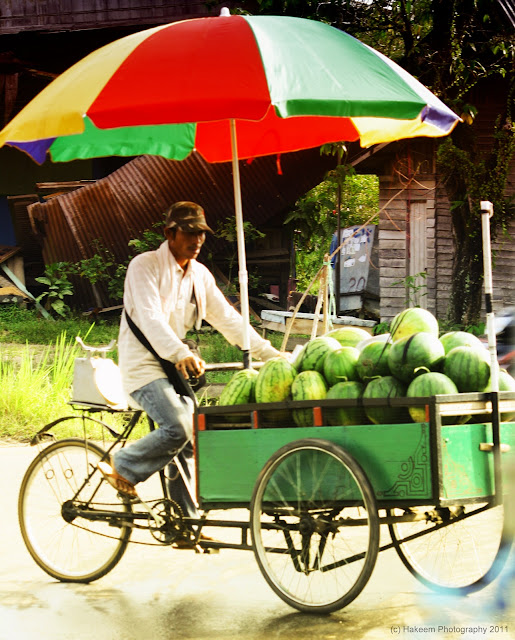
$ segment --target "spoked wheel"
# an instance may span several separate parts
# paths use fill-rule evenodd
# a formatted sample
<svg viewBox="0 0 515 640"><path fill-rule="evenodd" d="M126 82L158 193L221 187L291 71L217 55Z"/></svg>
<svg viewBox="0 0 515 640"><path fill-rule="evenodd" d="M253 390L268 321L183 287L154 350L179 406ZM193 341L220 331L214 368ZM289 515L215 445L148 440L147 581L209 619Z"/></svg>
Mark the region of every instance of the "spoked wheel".
<svg viewBox="0 0 515 640"><path fill-rule="evenodd" d="M93 472L105 452L97 445L78 439L67 439L53 443L39 453L28 468L21 485L18 504L18 512L21 531L25 544L36 563L51 576L61 581L86 583L97 579L108 573L120 560L127 546L131 532L130 528L116 523L116 516L109 522L107 517L90 518L92 510L125 513L131 510L130 504L125 504L119 501L113 488L105 482L99 471ZM79 514L83 509L84 517Z"/></svg>
<svg viewBox="0 0 515 640"><path fill-rule="evenodd" d="M462 506L436 509L432 507L417 507L412 513L428 513L428 520L388 524L393 544L401 560L408 570L423 584L437 591L464 595L482 589L498 576L504 565L511 547L511 536L507 535L504 525L504 506L491 507L487 504L471 504ZM401 509L394 509L387 514L397 516L404 514Z"/></svg>
<svg viewBox="0 0 515 640"><path fill-rule="evenodd" d="M343 608L359 594L367 583L376 562L379 544L379 522L373 490L365 474L357 462L339 446L321 439L304 439L288 444L276 452L265 465L256 482L251 504L251 534L256 560L266 580L275 593L291 606L302 611L328 613Z"/></svg>

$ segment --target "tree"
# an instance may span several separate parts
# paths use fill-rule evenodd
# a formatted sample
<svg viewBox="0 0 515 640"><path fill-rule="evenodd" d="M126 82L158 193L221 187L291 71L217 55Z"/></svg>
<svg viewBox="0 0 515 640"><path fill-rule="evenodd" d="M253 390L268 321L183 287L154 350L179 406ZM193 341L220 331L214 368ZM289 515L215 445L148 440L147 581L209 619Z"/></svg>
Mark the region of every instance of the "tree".
<svg viewBox="0 0 515 640"><path fill-rule="evenodd" d="M341 184L341 228L364 223L377 214L379 206L379 190L377 177L372 175L356 175L354 170L350 171L347 165L343 164L328 173L325 181L315 187L297 201L295 207L284 222L292 227L296 260L296 276L299 290L305 290L314 276L323 265L324 255L329 251L331 239L337 228L338 185ZM318 292L318 285L314 285L311 293Z"/></svg>
<svg viewBox="0 0 515 640"><path fill-rule="evenodd" d="M284 13L322 20L355 36L396 61L435 93L463 119L448 139L442 141L438 157L439 170L446 175L445 185L451 205L451 212L456 251L454 259L451 301L447 319L454 324L477 323L480 314L482 289L482 257L479 200L491 200L494 205L494 218L492 222L492 238L505 231L509 222L515 215L515 209L505 197L509 166L515 154L513 115L513 103L515 87L515 32L511 17L496 0L336 0L321 2L301 2L297 0L257 0L261 13ZM479 153L477 142L476 106L471 103L471 91L487 79L495 77L503 82L507 99L492 127L492 148L487 152Z"/></svg>

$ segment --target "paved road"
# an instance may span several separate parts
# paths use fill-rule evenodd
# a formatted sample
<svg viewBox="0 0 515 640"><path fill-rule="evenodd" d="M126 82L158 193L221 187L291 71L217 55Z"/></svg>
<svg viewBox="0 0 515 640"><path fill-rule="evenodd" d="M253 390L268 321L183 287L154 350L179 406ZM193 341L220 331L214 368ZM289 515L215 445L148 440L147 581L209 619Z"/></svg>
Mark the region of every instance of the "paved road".
<svg viewBox="0 0 515 640"><path fill-rule="evenodd" d="M24 470L36 452L29 447L4 444L0 448L0 505L2 516L0 572L0 640L153 640L190 639L195 640L334 639L371 640L396 637L408 640L423 638L454 638L515 640L515 605L503 612L497 610L495 603L502 582L498 582L479 593L463 599L445 598L431 594L405 570L392 550L381 554L371 579L362 594L345 609L329 616L320 617L298 613L277 598L264 581L250 552L224 550L218 555L197 555L189 551L131 546L119 565L109 575L90 585L61 584L52 580L35 565L25 549L18 529L16 511L17 492ZM510 601L515 604L513 592Z"/></svg>

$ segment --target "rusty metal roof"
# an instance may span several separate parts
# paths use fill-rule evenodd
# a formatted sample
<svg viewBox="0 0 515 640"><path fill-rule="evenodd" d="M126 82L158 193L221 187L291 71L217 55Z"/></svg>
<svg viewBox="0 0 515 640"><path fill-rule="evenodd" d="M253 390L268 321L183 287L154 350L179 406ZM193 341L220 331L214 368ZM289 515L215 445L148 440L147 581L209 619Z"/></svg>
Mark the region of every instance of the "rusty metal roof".
<svg viewBox="0 0 515 640"><path fill-rule="evenodd" d="M230 163L208 164L198 154L193 154L182 162L168 160L157 156L141 156L131 161L107 177L73 191L27 206L32 229L37 230L42 246L43 257L46 264L61 261L75 262L98 253L94 241L99 240L122 263L130 254L127 242L161 221L164 210L175 200L195 200L204 207L209 225L216 231L218 222L234 215L232 171ZM322 156L317 148L283 155L279 160L275 157L258 158L250 162L240 161L242 197L244 218L258 228L282 227L283 218L298 198L323 180L325 173L336 165L334 157ZM221 238L209 237L203 250L216 256L221 254L228 248ZM81 297L92 298L86 287L80 293ZM103 299L103 305L113 301Z"/></svg>

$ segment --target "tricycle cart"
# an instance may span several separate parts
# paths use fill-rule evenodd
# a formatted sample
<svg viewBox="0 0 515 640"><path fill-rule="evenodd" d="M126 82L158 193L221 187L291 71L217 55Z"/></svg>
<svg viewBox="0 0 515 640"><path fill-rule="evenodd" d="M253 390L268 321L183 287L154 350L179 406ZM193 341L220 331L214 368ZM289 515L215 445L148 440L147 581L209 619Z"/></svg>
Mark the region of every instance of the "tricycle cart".
<svg viewBox="0 0 515 640"><path fill-rule="evenodd" d="M199 519L188 519L168 495L165 474L161 472L162 494L151 500L130 500L116 493L97 471L97 463L125 442L143 412L125 412L127 426L119 433L96 413L115 411L101 406L79 405L83 416L62 418L41 429L32 442L44 446L25 473L19 497L19 517L23 538L32 557L47 573L61 581L90 582L108 573L119 561L129 543L168 545L186 537L197 551L210 552L226 548L253 551L261 572L274 592L287 603L302 611L326 613L343 608L359 595L371 575L379 552L393 547L409 571L427 586L463 594L481 588L499 574L511 544L507 523L509 516L502 494L514 461L509 452L515 441L515 423L496 420L497 403L502 416L515 409L515 393L473 394L411 399L363 400L384 410L385 424L327 426L327 413L341 406L356 406L357 400L330 400L225 406L197 407L194 418L196 427L197 499L202 515ZM54 433L68 420L81 420L84 437L56 440ZM426 422L404 422L409 404L426 405ZM292 411L312 411L314 427L293 427ZM205 527L222 529L221 541L201 542L200 534ZM90 438L91 426L101 427L105 442ZM463 415L482 416L477 423L456 424ZM214 519L211 513L222 509L227 519ZM141 531L151 533L143 541Z"/></svg>

